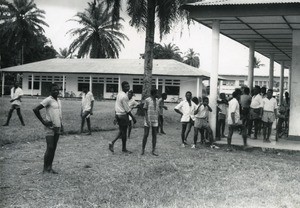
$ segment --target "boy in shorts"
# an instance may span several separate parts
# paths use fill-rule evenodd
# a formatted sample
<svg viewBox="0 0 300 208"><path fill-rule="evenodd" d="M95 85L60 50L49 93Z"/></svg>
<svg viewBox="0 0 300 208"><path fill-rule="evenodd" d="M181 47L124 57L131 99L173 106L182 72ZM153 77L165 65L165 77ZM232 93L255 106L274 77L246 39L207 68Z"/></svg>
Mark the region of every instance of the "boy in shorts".
<svg viewBox="0 0 300 208"><path fill-rule="evenodd" d="M158 113L159 109L157 97L158 97L158 90L156 89L152 89L150 93L152 95L146 99L143 107L145 115L144 118L144 133L142 145L142 151L141 155L144 155L148 136L149 136L150 126L152 129L152 155L157 156L159 155L155 152L156 146L157 137L158 123Z"/></svg>
<svg viewBox="0 0 300 208"><path fill-rule="evenodd" d="M263 113L262 120L264 123L263 128L263 132L264 142L270 142L270 138L272 127L272 125L275 120L277 116L277 100L271 95L273 95L273 91L272 89L268 89L267 93L267 97L263 98Z"/></svg>
<svg viewBox="0 0 300 208"><path fill-rule="evenodd" d="M194 144L190 147L195 149L198 136L198 131L203 130L203 129L207 131L209 140L209 145L212 147L210 148L214 148L217 146L213 145L213 134L212 130L209 125L208 120L209 111L210 112L212 112L212 110L210 106L207 104L209 104L209 100L208 97L203 97L202 101L204 102L200 103L194 113L195 117L194 130Z"/></svg>
<svg viewBox="0 0 300 208"><path fill-rule="evenodd" d="M47 146L46 151L44 157L44 164L43 173L48 173L57 174L57 172L52 169L52 164L54 157L59 137L62 131L63 131L62 120L61 103L58 97L59 92L59 88L57 84L52 84L51 91L51 95L43 100L40 104L33 109L34 112L37 117L45 127L46 133L46 140ZM40 114L40 110L42 109L45 108L46 110L46 119L44 120Z"/></svg>

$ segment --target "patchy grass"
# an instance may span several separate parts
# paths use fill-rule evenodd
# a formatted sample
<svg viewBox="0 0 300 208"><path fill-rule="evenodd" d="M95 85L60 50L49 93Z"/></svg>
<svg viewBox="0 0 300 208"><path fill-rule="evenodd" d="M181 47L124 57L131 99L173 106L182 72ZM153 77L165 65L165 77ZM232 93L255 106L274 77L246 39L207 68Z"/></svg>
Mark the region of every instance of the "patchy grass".
<svg viewBox="0 0 300 208"><path fill-rule="evenodd" d="M2 145L0 159L0 172L1 176L0 197L0 207L90 207L185 207L256 207L300 207L300 198L299 194L300 156L299 152L277 154L253 150L249 152L242 151L226 152L224 148L218 149L210 149L200 146L196 149L180 147L180 127L178 114L173 113L171 103L167 115L166 129L167 135L158 135L158 149L159 157L155 157L150 154L151 148L151 136L150 134L145 157L140 155L143 131L140 117L138 126L132 130L132 138L128 142L128 149L133 151L132 155L121 154L121 141L116 143L114 156L108 150L108 143L117 134L117 130L101 131L116 128L112 126L113 112L111 101L96 102L95 111L92 122L95 129L100 128L90 136L72 134L64 135L60 139L53 165L59 175L41 174L45 144L42 125L33 115L31 108L40 101L27 99L23 103L23 114L27 116L26 128L21 126L16 115L14 115L10 127L1 127L1 141L7 136L13 144ZM80 101L63 101L66 131L74 133L79 130L80 122L79 112ZM2 102L7 104L6 109L10 108L8 102L5 98ZM1 109L1 121L3 121L3 110ZM191 134L188 141L192 141Z"/></svg>

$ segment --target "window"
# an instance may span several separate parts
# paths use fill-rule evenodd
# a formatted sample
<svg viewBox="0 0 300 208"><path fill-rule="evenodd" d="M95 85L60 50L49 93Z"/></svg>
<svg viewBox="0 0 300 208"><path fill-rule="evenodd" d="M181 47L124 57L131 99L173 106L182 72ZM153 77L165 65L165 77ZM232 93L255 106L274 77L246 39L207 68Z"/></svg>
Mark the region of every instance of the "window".
<svg viewBox="0 0 300 208"><path fill-rule="evenodd" d="M40 76L34 76L33 89L35 90L39 90L40 88ZM30 74L28 77L29 82L28 80L28 89L32 89L32 77Z"/></svg>
<svg viewBox="0 0 300 208"><path fill-rule="evenodd" d="M178 86L166 86L165 88L165 92L169 95L179 95L180 87Z"/></svg>
<svg viewBox="0 0 300 208"><path fill-rule="evenodd" d="M239 86L243 86L245 81L243 80L239 80Z"/></svg>
<svg viewBox="0 0 300 208"><path fill-rule="evenodd" d="M102 77L93 77L92 80L93 83L104 83L104 78Z"/></svg>
<svg viewBox="0 0 300 208"><path fill-rule="evenodd" d="M137 94L142 94L143 83L143 79L141 78L133 78L133 92Z"/></svg>
<svg viewBox="0 0 300 208"><path fill-rule="evenodd" d="M133 92L137 94L142 94L142 91L143 85L133 85Z"/></svg>
<svg viewBox="0 0 300 208"><path fill-rule="evenodd" d="M119 88L118 83L119 83L119 79L117 77L111 78L107 77L109 78L106 78L106 92L111 93L117 93Z"/></svg>
<svg viewBox="0 0 300 208"><path fill-rule="evenodd" d="M228 86L234 86L235 84L235 80L224 80L223 83L223 85Z"/></svg>
<svg viewBox="0 0 300 208"><path fill-rule="evenodd" d="M165 82L165 92L169 95L179 95L180 91L180 80L176 80L166 79Z"/></svg>
<svg viewBox="0 0 300 208"><path fill-rule="evenodd" d="M33 84L33 88L35 90L39 90L40 88L40 82L38 81L34 81ZM31 87L32 85L32 81L28 81L28 89L32 89Z"/></svg>
<svg viewBox="0 0 300 208"><path fill-rule="evenodd" d="M89 91L89 83L78 83L78 91L83 91L83 89L88 89Z"/></svg>

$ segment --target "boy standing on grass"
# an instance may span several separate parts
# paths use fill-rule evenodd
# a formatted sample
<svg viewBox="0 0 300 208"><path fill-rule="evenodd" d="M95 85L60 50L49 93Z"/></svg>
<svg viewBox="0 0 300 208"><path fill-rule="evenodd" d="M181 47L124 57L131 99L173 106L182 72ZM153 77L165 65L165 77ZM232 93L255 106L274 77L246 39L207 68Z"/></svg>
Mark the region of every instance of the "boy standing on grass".
<svg viewBox="0 0 300 208"><path fill-rule="evenodd" d="M272 89L268 89L267 93L267 97L263 98L263 113L262 120L264 123L263 128L263 132L264 142L270 142L270 138L272 127L272 125L275 120L277 116L277 101L274 97L273 99L273 91Z"/></svg>
<svg viewBox="0 0 300 208"><path fill-rule="evenodd" d="M187 144L187 141L186 141L192 126L193 126L194 122L192 118L194 116L194 112L197 107L195 103L191 100L192 98L192 93L189 91L187 91L185 97L186 95L186 100L181 101L177 106L176 105L174 111L181 115L182 130L181 133L182 145L184 148Z"/></svg>
<svg viewBox="0 0 300 208"><path fill-rule="evenodd" d="M61 103L58 98L59 92L59 88L57 84L52 84L51 91L51 96L48 97L43 100L38 106L33 109L34 112L37 117L45 127L46 133L46 140L47 146L46 151L44 157L44 164L43 173L50 173L57 174L57 172L52 169L52 164L54 157L57 145L59 138L60 135L63 130L62 121ZM45 108L46 110L46 119L44 120L40 114L40 110L42 109Z"/></svg>
<svg viewBox="0 0 300 208"><path fill-rule="evenodd" d="M158 100L159 112L158 121L159 125L158 130L158 132L160 127L160 133L162 134L166 134L163 129L163 125L164 121L163 114L164 109L167 110L168 110L167 106L164 105L164 102L167 98L167 93L162 93L162 95L160 99Z"/></svg>
<svg viewBox="0 0 300 208"><path fill-rule="evenodd" d="M221 140L221 136L222 138L226 137L224 133L225 131L225 122L227 113L228 101L227 101L225 93L220 93L219 98L217 101L217 108L218 112L217 121L217 127L216 136L217 140Z"/></svg>
<svg viewBox="0 0 300 208"><path fill-rule="evenodd" d="M209 139L209 144L211 148L217 148L217 146L213 145L213 134L212 130L209 125L208 120L209 112L212 112L212 110L210 106L209 105L209 101L208 97L203 97L202 101L203 102L199 104L194 113L195 117L194 132L194 143L191 147L191 148L195 148L196 146L198 135L198 131L203 130L203 129L207 131Z"/></svg>
<svg viewBox="0 0 300 208"><path fill-rule="evenodd" d="M26 126L25 125L21 112L21 97L23 96L23 92L21 88L19 86L18 82L16 82L15 81L14 86L11 90L11 101L10 99L11 104L11 108L8 114L7 120L5 124L2 126L8 126L13 112L16 108L17 114L21 122L22 126Z"/></svg>
<svg viewBox="0 0 300 208"><path fill-rule="evenodd" d="M152 129L152 155L157 156L159 155L155 152L156 146L157 137L158 123L158 115L159 107L157 103L158 91L157 89L152 89L150 93L152 95L146 99L143 107L145 115L144 118L144 133L142 145L142 151L141 155L144 155L148 136L149 136L150 126Z"/></svg>
<svg viewBox="0 0 300 208"><path fill-rule="evenodd" d="M133 99L133 96L134 94L132 90L129 90L127 94L128 94L128 99L129 99L128 103L129 107L131 110L132 111L133 109L138 107L139 105L139 103ZM130 115L129 117L128 133L128 139L130 139L132 127L133 125L132 117Z"/></svg>
<svg viewBox="0 0 300 208"><path fill-rule="evenodd" d="M83 131L85 120L87 121L88 132L87 135L91 135L91 127L90 116L93 115L94 98L92 92L88 91L85 87L85 89L83 89L82 99L81 108L81 129L80 133L83 133Z"/></svg>
<svg viewBox="0 0 300 208"><path fill-rule="evenodd" d="M228 147L227 151L232 151L232 145L231 147L232 137L234 130L238 130L241 129L243 139L244 147L245 149L247 146L247 138L246 127L243 125L241 120L240 119L240 107L239 102L240 94L238 91L234 91L232 94L232 98L233 97L229 102L228 113L228 124L229 130L227 140Z"/></svg>
<svg viewBox="0 0 300 208"><path fill-rule="evenodd" d="M116 100L115 107L116 120L119 126L119 131L117 137L110 143L109 144L109 150L114 153L114 142L119 138L119 134L121 135L122 141L122 152L125 153L131 153L133 152L127 150L126 146L127 138L127 130L129 122L129 117L127 116L132 116L133 123L137 123L135 117L131 114L131 110L128 104L129 98L128 100L128 96L126 93L129 91L130 87L128 82L127 81L123 81L121 85L122 87L122 91L118 93Z"/></svg>

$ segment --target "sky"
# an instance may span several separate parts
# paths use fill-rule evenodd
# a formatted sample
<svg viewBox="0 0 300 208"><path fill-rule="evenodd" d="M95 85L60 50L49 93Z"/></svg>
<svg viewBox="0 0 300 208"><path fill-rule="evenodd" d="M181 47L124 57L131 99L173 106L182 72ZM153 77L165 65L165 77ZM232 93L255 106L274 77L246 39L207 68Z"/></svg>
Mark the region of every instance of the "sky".
<svg viewBox="0 0 300 208"><path fill-rule="evenodd" d="M87 6L87 2L92 0L34 0L38 8L46 11L45 20L49 26L44 28L46 36L51 39L52 44L57 51L61 48L68 47L72 41L72 37L68 34L65 33L71 29L77 27L76 23L68 20L72 19L76 14L78 12L82 12ZM211 58L212 34L212 30L196 22L188 28L183 24L176 25L171 32L160 40L158 34L158 30L156 30L155 39L155 43L166 44L172 43L178 46L183 55L191 48L200 55L200 68L210 72L212 56ZM248 58L250 49L226 37L221 35L220 40L220 47L219 74L240 74L247 75ZM129 25L129 17L122 11L121 16L126 20L123 23L124 28L122 32L128 36L129 40L124 40L123 42L125 46L120 53L119 59L138 59L140 54L144 53L145 41L145 32L139 32L134 28ZM265 66L255 70L254 75L268 75L269 67L269 59L261 55L256 53L257 56ZM274 74L275 76L280 74L280 65L276 64ZM286 69L284 73L288 73Z"/></svg>

